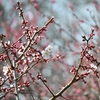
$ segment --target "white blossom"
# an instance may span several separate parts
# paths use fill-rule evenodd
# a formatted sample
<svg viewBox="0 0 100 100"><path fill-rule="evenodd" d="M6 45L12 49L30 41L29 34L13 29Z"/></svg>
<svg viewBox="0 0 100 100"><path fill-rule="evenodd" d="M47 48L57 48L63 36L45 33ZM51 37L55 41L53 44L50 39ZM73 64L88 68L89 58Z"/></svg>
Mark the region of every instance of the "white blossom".
<svg viewBox="0 0 100 100"><path fill-rule="evenodd" d="M3 81L6 79L2 78L2 82Z"/></svg>
<svg viewBox="0 0 100 100"><path fill-rule="evenodd" d="M45 48L46 49L41 52L42 53L42 57L45 59L49 59L52 53L53 49L51 45L49 45Z"/></svg>
<svg viewBox="0 0 100 100"><path fill-rule="evenodd" d="M10 41L8 41L7 44L10 45Z"/></svg>
<svg viewBox="0 0 100 100"><path fill-rule="evenodd" d="M8 66L4 66L3 68L3 72L6 77L6 75L9 69Z"/></svg>
<svg viewBox="0 0 100 100"><path fill-rule="evenodd" d="M4 78L0 77L0 81L4 81Z"/></svg>
<svg viewBox="0 0 100 100"><path fill-rule="evenodd" d="M14 87L14 85L12 84L10 84L10 88Z"/></svg>
<svg viewBox="0 0 100 100"><path fill-rule="evenodd" d="M97 66L92 63L90 65L91 70L90 68L88 72L89 72L89 73L93 71L94 69L95 72L97 70ZM93 70L92 70L92 69L93 69Z"/></svg>
<svg viewBox="0 0 100 100"><path fill-rule="evenodd" d="M49 45L40 53L42 53L42 57L45 59L49 59L51 57L53 49L51 45Z"/></svg>
<svg viewBox="0 0 100 100"><path fill-rule="evenodd" d="M97 68L97 66L92 63L91 65L90 63L90 67L94 69L95 71Z"/></svg>
<svg viewBox="0 0 100 100"><path fill-rule="evenodd" d="M42 53L42 57L46 59L48 59L50 57L50 53L45 50L43 50Z"/></svg>
<svg viewBox="0 0 100 100"><path fill-rule="evenodd" d="M49 45L45 48L45 52L46 51L51 53L53 48L51 47L53 46Z"/></svg>

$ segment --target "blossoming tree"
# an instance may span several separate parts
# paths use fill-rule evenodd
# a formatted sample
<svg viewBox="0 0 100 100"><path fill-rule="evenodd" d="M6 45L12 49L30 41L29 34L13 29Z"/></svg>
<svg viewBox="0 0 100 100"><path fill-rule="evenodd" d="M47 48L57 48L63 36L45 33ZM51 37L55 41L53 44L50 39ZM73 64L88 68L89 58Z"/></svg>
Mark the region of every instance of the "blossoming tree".
<svg viewBox="0 0 100 100"><path fill-rule="evenodd" d="M1 35L0 33L0 61L1 65L0 88L0 99L5 100L10 100L11 98L17 100L88 100L92 99L93 100L100 99L99 94L99 80L98 82L99 74L99 64L100 66L99 57L99 44L96 44L95 43L95 36L98 42L100 42L99 38L98 40L99 34L99 27L96 22L93 16L90 17L95 21L95 25L91 27L90 32L88 35L85 33L83 28L80 23L84 23L84 20L80 20L76 14L74 13L74 7L72 3L69 4L69 7L71 10L78 23L73 22L72 27L73 25L73 29L68 28L70 32L66 31L65 27L63 28L59 22L57 22L56 18L48 15L41 11L41 0L40 2L36 0L30 0L27 2L31 7L33 4L35 12L37 15L36 17L32 17L31 13L25 17L25 13L23 9L25 7L24 2L22 6L20 2L18 2L17 1L15 13L19 11L19 15L21 19L21 23L20 26L17 22L16 20L9 20L8 22L4 19L2 17L2 22L1 26L6 30L6 34L2 33ZM77 29L78 24L84 34L81 37L81 43L77 38L78 27ZM45 20L46 17L46 21L40 28L36 25L42 15ZM94 4L96 8L97 12L99 10L99 6L95 0ZM51 0L52 5L53 4L57 2L55 0ZM15 23L17 23L15 26L19 28L20 29L14 29L14 24ZM1 14L3 17L3 7L1 10ZM91 12L88 8L87 12L91 14ZM70 34L72 29L74 34L74 35ZM71 58L69 57L70 51L72 54ZM56 38L59 40L58 42L54 41ZM48 37L53 33L52 38ZM52 29L57 29L57 33ZM95 88L98 89L95 93ZM55 25L57 27L51 27ZM94 94L91 93L92 90ZM37 18L39 15L39 19ZM49 31L50 33L48 36ZM58 44L61 43L61 45Z"/></svg>

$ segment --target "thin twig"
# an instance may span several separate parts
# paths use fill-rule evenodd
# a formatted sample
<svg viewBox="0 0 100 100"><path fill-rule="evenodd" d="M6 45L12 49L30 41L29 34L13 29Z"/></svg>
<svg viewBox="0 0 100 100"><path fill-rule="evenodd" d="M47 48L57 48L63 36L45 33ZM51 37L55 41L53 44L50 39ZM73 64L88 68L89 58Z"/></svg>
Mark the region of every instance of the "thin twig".
<svg viewBox="0 0 100 100"><path fill-rule="evenodd" d="M1 96L0 95L0 100L2 100L2 98L4 98L8 93L7 91L6 93Z"/></svg>
<svg viewBox="0 0 100 100"><path fill-rule="evenodd" d="M49 91L52 95L54 98L55 96L54 94L47 85L41 77L40 79Z"/></svg>
<svg viewBox="0 0 100 100"><path fill-rule="evenodd" d="M35 99L29 87L27 87L30 94L32 98L32 100L36 100Z"/></svg>
<svg viewBox="0 0 100 100"><path fill-rule="evenodd" d="M18 87L16 77L17 77L16 74L16 64L15 60L13 60L13 64L14 68L13 70L14 82L15 94L16 100L19 100L18 89Z"/></svg>

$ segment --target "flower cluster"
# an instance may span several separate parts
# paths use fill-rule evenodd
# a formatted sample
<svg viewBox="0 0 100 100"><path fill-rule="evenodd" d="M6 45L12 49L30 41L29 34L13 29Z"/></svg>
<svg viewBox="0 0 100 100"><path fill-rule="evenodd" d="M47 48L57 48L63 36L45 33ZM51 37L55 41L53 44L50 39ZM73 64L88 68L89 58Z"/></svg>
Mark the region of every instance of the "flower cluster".
<svg viewBox="0 0 100 100"><path fill-rule="evenodd" d="M52 54L53 51L53 47L50 45L49 45L45 48L46 49L41 52L42 53L42 57L45 59L49 59Z"/></svg>
<svg viewBox="0 0 100 100"><path fill-rule="evenodd" d="M34 67L35 66L41 62L41 63L45 61L45 58L49 58L51 55L52 51L52 47L51 45L47 45L49 46L44 49L46 50L41 51L40 49L36 48L37 43L38 45L38 39L39 41L44 37L39 34L42 33L47 30L47 28L49 24L54 22L54 17L50 18L47 22L43 27L39 29L38 26L31 25L31 26L28 25L28 21L26 21L23 15L23 10L22 10L20 2L17 2L18 5L17 10L19 10L19 16L21 17L22 21L22 23L21 24L24 31L23 30L23 35L18 38L14 43L10 43L10 41L6 42L6 40L4 35L0 35L0 44L2 47L3 52L0 52L0 61L6 64L8 66L3 66L3 73L6 77L5 79L1 78L0 79L0 93L4 94L5 95L0 95L0 99L4 98L8 93L13 93L13 92L17 95L13 95L18 99L15 100L19 100L19 92L22 92L24 89L25 88L30 86L30 79L33 82L35 82L35 78L32 74ZM7 85L11 87L3 87L7 84ZM28 75L28 77L24 77L27 75ZM25 91L27 91L26 88Z"/></svg>
<svg viewBox="0 0 100 100"><path fill-rule="evenodd" d="M9 67L11 66L3 66L3 73L5 76L10 78L11 76L13 79L13 70Z"/></svg>
<svg viewBox="0 0 100 100"><path fill-rule="evenodd" d="M89 73L90 75L93 71L93 75L94 73L97 78L100 76L98 76L97 67L94 63L98 64L98 62L96 58L94 58L94 57L91 53L90 51L94 49L96 47L94 45L90 45L90 43L89 43L92 38L93 40L94 33L94 29L92 29L90 34L88 38L85 37L87 36L82 36L84 44L83 48L82 46L81 57L80 62L78 68L75 66L71 69L71 72L77 77L74 77L73 81L76 82L79 80L83 80L84 84L85 83L87 82L83 79L86 78L88 75L89 77ZM89 64L85 63L87 62L84 63L84 59L88 61Z"/></svg>

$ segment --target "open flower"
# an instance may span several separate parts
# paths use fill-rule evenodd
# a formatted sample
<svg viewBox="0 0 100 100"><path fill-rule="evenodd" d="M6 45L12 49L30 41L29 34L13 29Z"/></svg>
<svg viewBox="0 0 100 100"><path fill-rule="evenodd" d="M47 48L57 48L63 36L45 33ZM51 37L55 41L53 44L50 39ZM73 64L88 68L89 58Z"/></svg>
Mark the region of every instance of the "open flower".
<svg viewBox="0 0 100 100"><path fill-rule="evenodd" d="M4 66L3 68L3 72L6 77L6 75L9 69L8 66Z"/></svg>
<svg viewBox="0 0 100 100"><path fill-rule="evenodd" d="M52 52L52 47L53 46L49 45L45 48L45 52L46 51L50 53Z"/></svg>
<svg viewBox="0 0 100 100"><path fill-rule="evenodd" d="M42 52L42 56L45 60L46 59L50 58L50 53L48 51L44 50Z"/></svg>
<svg viewBox="0 0 100 100"><path fill-rule="evenodd" d="M45 48L46 49L41 52L42 53L42 57L45 59L49 59L52 53L52 47L53 46L49 45Z"/></svg>
<svg viewBox="0 0 100 100"><path fill-rule="evenodd" d="M97 66L92 63L90 64L90 68L88 72L96 71L97 70Z"/></svg>
<svg viewBox="0 0 100 100"><path fill-rule="evenodd" d="M95 70L97 69L97 66L93 64L89 64L91 65L89 66Z"/></svg>

